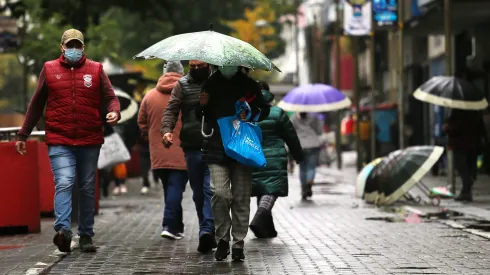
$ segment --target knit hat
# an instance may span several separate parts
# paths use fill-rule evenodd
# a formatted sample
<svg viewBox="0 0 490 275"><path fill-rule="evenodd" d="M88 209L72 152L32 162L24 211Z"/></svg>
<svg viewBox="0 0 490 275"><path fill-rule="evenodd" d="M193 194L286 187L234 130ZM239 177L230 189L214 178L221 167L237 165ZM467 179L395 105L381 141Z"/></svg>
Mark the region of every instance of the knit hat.
<svg viewBox="0 0 490 275"><path fill-rule="evenodd" d="M182 75L184 74L184 69L180 61L168 61L164 66L163 74L171 72L178 73Z"/></svg>

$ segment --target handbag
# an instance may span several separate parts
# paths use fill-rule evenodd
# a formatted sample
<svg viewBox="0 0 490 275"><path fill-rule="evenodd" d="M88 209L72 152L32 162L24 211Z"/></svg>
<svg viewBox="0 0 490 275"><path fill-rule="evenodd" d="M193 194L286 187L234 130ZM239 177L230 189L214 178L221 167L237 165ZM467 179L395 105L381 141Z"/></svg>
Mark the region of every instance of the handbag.
<svg viewBox="0 0 490 275"><path fill-rule="evenodd" d="M220 131L224 149L226 155L244 165L256 168L260 168L265 167L267 163L263 151L261 144L262 140L262 133L260 127L250 122L245 122L238 118L238 115L241 111L237 103L236 108L237 112L234 116L224 117L217 120ZM250 119L250 111L248 117Z"/></svg>
<svg viewBox="0 0 490 275"><path fill-rule="evenodd" d="M130 154L123 141L121 137L116 133L114 133L109 135L104 138L104 143L101 148L97 165L98 169L102 169L113 166L117 164L126 162L130 160L131 158Z"/></svg>

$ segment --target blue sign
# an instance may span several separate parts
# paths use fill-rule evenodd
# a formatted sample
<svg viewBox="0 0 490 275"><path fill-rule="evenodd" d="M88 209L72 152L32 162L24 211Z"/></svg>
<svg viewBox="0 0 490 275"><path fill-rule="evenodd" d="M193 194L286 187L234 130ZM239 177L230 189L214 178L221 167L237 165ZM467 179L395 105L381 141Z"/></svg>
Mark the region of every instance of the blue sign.
<svg viewBox="0 0 490 275"><path fill-rule="evenodd" d="M378 26L393 26L397 24L398 17L397 6L397 0L373 0L373 12L374 20Z"/></svg>

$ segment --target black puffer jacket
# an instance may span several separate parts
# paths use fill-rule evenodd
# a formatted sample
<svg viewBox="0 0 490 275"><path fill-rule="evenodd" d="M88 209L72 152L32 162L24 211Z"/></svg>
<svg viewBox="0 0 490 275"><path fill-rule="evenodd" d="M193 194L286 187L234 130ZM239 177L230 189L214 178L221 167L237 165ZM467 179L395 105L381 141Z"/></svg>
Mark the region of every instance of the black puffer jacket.
<svg viewBox="0 0 490 275"><path fill-rule="evenodd" d="M211 75L203 87L203 90L209 94L209 101L207 105L203 107L199 106L196 109L196 116L200 121L204 113L205 119L204 130L208 134L214 129L214 135L204 139L202 148L203 160L210 164L220 164L232 160L225 155L217 120L218 118L231 116L235 115L235 103L242 98L246 98L252 110L252 117L255 117L260 111L259 122L267 117L270 111L270 105L265 102L258 83L243 73L239 72L229 79L223 77L221 73L218 71Z"/></svg>

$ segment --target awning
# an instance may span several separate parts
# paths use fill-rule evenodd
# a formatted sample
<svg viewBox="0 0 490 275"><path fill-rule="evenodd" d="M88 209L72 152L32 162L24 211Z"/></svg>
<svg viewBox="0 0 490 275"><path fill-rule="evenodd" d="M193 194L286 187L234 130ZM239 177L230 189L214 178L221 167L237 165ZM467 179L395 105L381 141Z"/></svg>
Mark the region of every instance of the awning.
<svg viewBox="0 0 490 275"><path fill-rule="evenodd" d="M457 33L476 25L490 21L490 1L486 0L453 0L451 6L451 28L453 33ZM421 36L444 34L444 5L443 0L438 0L425 6L427 11L422 15L411 19L405 23L405 28L404 30L406 35Z"/></svg>

